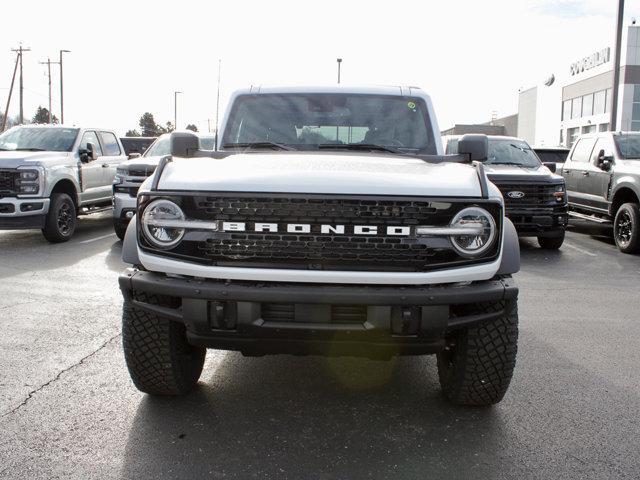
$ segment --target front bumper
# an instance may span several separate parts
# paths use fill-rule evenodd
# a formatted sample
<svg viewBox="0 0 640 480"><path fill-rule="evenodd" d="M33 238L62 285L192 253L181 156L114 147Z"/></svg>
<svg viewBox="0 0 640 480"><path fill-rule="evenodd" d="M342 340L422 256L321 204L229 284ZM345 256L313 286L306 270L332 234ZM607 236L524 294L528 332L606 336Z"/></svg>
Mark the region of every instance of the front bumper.
<svg viewBox="0 0 640 480"><path fill-rule="evenodd" d="M402 355L434 353L444 348L445 335L448 331L491 320L503 315L508 304L517 298L518 288L510 277L463 284L408 286L339 285L215 281L201 279L168 277L164 274L128 269L118 278L126 303L184 324L190 343L218 349L240 351L248 355L281 353L366 356L375 358ZM359 309L360 315L335 318L334 314L341 307ZM491 304L492 308L469 308L479 304Z"/></svg>
<svg viewBox="0 0 640 480"><path fill-rule="evenodd" d="M510 208L507 206L505 213L506 217L510 219L514 225L517 231L519 236L550 236L561 235L567 227L568 219L568 208L566 204L561 206L545 207Z"/></svg>
<svg viewBox="0 0 640 480"><path fill-rule="evenodd" d="M50 198L27 198L5 197L0 199L0 229L24 229L43 228L45 219L49 209L50 202Z"/></svg>

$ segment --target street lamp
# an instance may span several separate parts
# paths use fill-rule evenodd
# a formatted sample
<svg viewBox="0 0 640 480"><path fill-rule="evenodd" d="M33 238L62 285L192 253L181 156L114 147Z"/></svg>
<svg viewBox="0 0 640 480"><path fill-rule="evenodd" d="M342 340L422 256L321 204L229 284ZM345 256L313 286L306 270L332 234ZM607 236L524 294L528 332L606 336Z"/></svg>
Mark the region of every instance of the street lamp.
<svg viewBox="0 0 640 480"><path fill-rule="evenodd" d="M178 91L174 91L174 130L177 130L177 96L178 94L182 94L184 92Z"/></svg>
<svg viewBox="0 0 640 480"><path fill-rule="evenodd" d="M60 123L64 125L64 107L63 103L64 99L63 86L63 53L69 53L71 50L60 50L59 53L60 80L60 103L61 113L60 111L61 116Z"/></svg>

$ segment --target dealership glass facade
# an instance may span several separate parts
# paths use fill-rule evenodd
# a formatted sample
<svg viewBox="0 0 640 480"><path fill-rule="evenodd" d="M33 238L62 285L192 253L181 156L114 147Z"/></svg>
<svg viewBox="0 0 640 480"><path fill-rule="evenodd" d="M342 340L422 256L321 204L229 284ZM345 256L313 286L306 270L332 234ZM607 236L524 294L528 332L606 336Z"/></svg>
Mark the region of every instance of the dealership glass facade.
<svg viewBox="0 0 640 480"><path fill-rule="evenodd" d="M607 113L610 111L611 99L611 90L610 88L563 101L562 120L574 119ZM640 122L640 105L638 121ZM640 103L640 93L638 102Z"/></svg>

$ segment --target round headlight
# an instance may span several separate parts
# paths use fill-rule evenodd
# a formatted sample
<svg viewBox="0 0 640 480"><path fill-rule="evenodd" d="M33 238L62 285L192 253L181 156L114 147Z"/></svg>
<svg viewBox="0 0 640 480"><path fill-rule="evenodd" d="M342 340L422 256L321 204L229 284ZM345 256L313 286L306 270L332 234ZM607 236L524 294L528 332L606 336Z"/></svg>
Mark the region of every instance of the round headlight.
<svg viewBox="0 0 640 480"><path fill-rule="evenodd" d="M175 226L185 220L185 215L178 205L171 201L163 199L153 201L147 206L142 215L142 227L145 237L153 246L164 249L170 248L178 244L182 239L185 233L185 229Z"/></svg>
<svg viewBox="0 0 640 480"><path fill-rule="evenodd" d="M463 256L468 257L476 257L487 251L492 245L496 236L496 226L495 221L490 213L479 207L469 207L462 210L455 216L450 224L451 227L477 227L477 234L454 235L449 238L455 249Z"/></svg>

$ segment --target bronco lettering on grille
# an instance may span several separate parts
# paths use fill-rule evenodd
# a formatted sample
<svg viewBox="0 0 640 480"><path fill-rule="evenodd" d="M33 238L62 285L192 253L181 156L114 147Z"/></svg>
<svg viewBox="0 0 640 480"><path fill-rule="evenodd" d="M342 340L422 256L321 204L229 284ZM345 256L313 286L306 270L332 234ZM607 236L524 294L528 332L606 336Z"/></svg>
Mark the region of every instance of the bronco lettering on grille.
<svg viewBox="0 0 640 480"><path fill-rule="evenodd" d="M280 232L309 234L313 231L322 234L326 234L343 235L347 234L360 235L373 235L384 234L392 236L411 236L411 228L407 226L390 226L358 225L349 226L341 225L332 225L290 224L264 223L228 222L222 222L222 231L227 232L265 232L276 233Z"/></svg>

